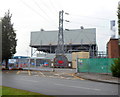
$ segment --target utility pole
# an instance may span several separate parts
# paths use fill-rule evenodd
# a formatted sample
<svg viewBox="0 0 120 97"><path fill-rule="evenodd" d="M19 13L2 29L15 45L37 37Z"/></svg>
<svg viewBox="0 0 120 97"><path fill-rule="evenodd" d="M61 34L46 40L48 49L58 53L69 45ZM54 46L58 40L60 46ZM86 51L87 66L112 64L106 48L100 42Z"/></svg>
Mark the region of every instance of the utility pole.
<svg viewBox="0 0 120 97"><path fill-rule="evenodd" d="M33 55L33 48L31 46L31 58Z"/></svg>

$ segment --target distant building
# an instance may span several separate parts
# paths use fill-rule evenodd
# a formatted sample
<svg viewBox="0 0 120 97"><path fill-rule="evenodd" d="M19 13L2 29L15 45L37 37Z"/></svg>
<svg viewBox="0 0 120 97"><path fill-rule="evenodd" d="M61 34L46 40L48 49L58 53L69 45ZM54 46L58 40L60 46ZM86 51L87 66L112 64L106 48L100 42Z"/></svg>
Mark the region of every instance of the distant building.
<svg viewBox="0 0 120 97"><path fill-rule="evenodd" d="M114 38L111 38L107 44L107 48L108 58L116 58L120 57L120 46L118 45L119 43L118 39Z"/></svg>
<svg viewBox="0 0 120 97"><path fill-rule="evenodd" d="M91 57L94 56L96 51L97 51L96 38L96 30L95 28L91 28L89 29L78 29L68 30L64 30L64 41L65 49L65 53L79 52L83 51L81 52L90 52L90 55ZM38 51L43 51L49 53L55 53L56 47L57 47L58 39L58 32L57 30L55 31L35 31L31 32L31 34L30 47L35 48L37 48Z"/></svg>

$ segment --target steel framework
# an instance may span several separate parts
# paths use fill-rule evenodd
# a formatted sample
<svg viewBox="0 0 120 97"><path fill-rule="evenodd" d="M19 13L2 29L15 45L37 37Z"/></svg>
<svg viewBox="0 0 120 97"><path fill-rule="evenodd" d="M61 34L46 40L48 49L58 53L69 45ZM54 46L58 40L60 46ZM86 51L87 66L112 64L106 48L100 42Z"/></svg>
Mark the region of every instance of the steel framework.
<svg viewBox="0 0 120 97"><path fill-rule="evenodd" d="M63 28L63 15L64 11L62 10L63 11L59 11L59 28L58 39L58 43L56 51L56 55L64 55L64 41Z"/></svg>

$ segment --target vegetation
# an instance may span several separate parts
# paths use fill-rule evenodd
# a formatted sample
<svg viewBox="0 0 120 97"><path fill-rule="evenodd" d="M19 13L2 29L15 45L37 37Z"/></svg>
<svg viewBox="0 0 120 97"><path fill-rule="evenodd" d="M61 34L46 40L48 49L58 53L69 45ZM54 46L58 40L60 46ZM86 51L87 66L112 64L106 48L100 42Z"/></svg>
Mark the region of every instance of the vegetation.
<svg viewBox="0 0 120 97"><path fill-rule="evenodd" d="M0 86L0 97L2 94L2 86Z"/></svg>
<svg viewBox="0 0 120 97"><path fill-rule="evenodd" d="M18 96L27 97L51 97L53 96L49 96L38 93L28 91L24 90L17 89L3 86L1 86L0 89L2 87L2 97L8 97L6 96L11 97L15 97L13 96L18 97L16 96L20 97Z"/></svg>
<svg viewBox="0 0 120 97"><path fill-rule="evenodd" d="M119 39L119 49L120 47L120 2L119 0L118 7L118 15L117 13L118 19L118 33L119 37L118 35Z"/></svg>
<svg viewBox="0 0 120 97"><path fill-rule="evenodd" d="M112 75L115 77L119 77L120 79L120 58L116 59L115 59L113 64L111 66Z"/></svg>
<svg viewBox="0 0 120 97"><path fill-rule="evenodd" d="M5 15L2 19L2 61L5 60L6 64L6 68L8 68L8 64L7 66L8 62L8 59L12 57L16 52L16 47L17 43L15 29L14 31L13 24L11 22L12 13L11 15L9 9L7 13L5 13Z"/></svg>
<svg viewBox="0 0 120 97"><path fill-rule="evenodd" d="M118 19L118 33L120 36L120 3L119 1L118 8L118 13L117 11L118 15L117 13Z"/></svg>

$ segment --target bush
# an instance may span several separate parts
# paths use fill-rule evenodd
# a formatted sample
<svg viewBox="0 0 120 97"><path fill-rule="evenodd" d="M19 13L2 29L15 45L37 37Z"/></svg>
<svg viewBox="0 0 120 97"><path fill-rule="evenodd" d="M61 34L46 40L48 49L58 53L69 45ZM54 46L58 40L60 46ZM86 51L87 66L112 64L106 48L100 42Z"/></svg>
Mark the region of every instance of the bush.
<svg viewBox="0 0 120 97"><path fill-rule="evenodd" d="M113 64L111 66L112 75L115 77L119 77L120 79L120 58L116 59L115 59Z"/></svg>

